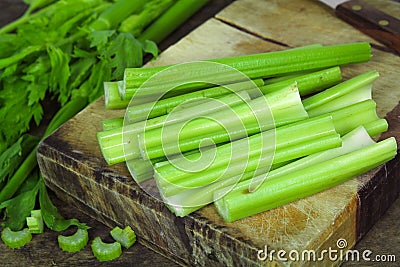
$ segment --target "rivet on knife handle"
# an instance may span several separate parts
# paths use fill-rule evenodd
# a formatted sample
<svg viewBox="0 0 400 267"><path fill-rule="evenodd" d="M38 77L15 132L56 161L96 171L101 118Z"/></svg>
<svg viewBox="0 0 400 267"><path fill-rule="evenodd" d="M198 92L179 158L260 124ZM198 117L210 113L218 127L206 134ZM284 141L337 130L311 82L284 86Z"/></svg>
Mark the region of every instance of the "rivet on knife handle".
<svg viewBox="0 0 400 267"><path fill-rule="evenodd" d="M350 0L339 5L336 9L336 15L340 18L358 29L376 40L395 50L396 52L400 54L400 20L385 13L359 0Z"/></svg>

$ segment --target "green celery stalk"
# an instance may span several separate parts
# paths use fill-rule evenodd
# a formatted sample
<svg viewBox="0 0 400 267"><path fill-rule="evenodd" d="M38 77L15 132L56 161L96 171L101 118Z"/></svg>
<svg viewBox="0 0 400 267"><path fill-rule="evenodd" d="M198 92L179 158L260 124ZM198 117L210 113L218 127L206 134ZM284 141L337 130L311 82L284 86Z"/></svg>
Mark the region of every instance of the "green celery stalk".
<svg viewBox="0 0 400 267"><path fill-rule="evenodd" d="M31 216L26 218L27 225L30 232L36 234L43 233L44 229L43 219L42 215L41 210L32 210L31 212Z"/></svg>
<svg viewBox="0 0 400 267"><path fill-rule="evenodd" d="M88 242L89 238L88 232L86 229L82 229L78 228L76 232L72 235L68 236L60 235L58 237L58 242L59 246L63 251L70 252L76 252L80 251L85 248Z"/></svg>
<svg viewBox="0 0 400 267"><path fill-rule="evenodd" d="M309 73L301 75L296 75L293 77L288 78L275 82L269 81L267 80L265 85L259 89L265 94L278 90L293 83L293 82L297 82L298 89L301 96L309 95L330 87L337 84L342 80L340 67L334 67L326 69L320 71Z"/></svg>
<svg viewBox="0 0 400 267"><path fill-rule="evenodd" d="M215 102L209 99L202 102L195 102L195 104L180 110L178 109L174 114L174 118L169 117L169 115L165 115L147 120L148 121L142 121L132 124L125 125L122 127L97 133L97 137L103 156L109 165L140 157L140 153L137 140L137 135L145 130L143 129L149 130L159 128L165 125L176 123L190 119L193 115L191 114L205 115L222 109L225 105L234 106L243 101L248 101L250 98L245 90L235 94L232 93L222 96L214 101L218 101L219 105L215 105Z"/></svg>
<svg viewBox="0 0 400 267"><path fill-rule="evenodd" d="M32 237L31 233L28 228L24 228L23 230L17 231L13 231L8 227L7 227L2 230L1 237L2 241L3 240L4 244L13 249L22 247L31 241Z"/></svg>
<svg viewBox="0 0 400 267"><path fill-rule="evenodd" d="M230 222L280 206L291 202L314 194L330 188L348 180L380 165L393 158L397 152L397 145L394 138L389 138L380 142L357 150L322 162L299 170L288 173L274 179L268 179L261 185L259 189L252 193L240 191L235 191L226 195L214 202L219 214L223 217L225 221Z"/></svg>
<svg viewBox="0 0 400 267"><path fill-rule="evenodd" d="M232 107L213 113L211 119L207 118L199 118L193 113L193 119L186 123L177 123L160 128L150 130L138 135L139 146L142 157L146 159L157 158L178 153L192 150L210 144L201 140L208 139L217 144L231 140L239 139L244 137L277 127L295 122L307 118L308 116L304 109L296 86L291 84L291 86L269 94ZM179 138L179 147L177 144L177 138Z"/></svg>
<svg viewBox="0 0 400 267"><path fill-rule="evenodd" d="M126 110L126 117L128 122L132 123L164 115L170 112L174 108L183 103L191 100L192 101L198 99L210 98L214 98L234 92L249 90L254 90L255 86L259 86L263 85L263 79L256 79L252 82L248 81L231 84L226 88L223 86L217 86L197 91L163 99L158 100L156 103L151 102L137 105L130 105Z"/></svg>
<svg viewBox="0 0 400 267"><path fill-rule="evenodd" d="M107 131L122 127L123 125L124 118L122 117L118 117L120 118L116 118L104 120L102 121L102 125L103 131Z"/></svg>
<svg viewBox="0 0 400 267"><path fill-rule="evenodd" d="M371 99L371 93L372 85L373 81L379 77L379 73L375 71L369 71L362 74L341 83L324 91L303 100L303 104L310 116L315 116L339 109L364 100Z"/></svg>
<svg viewBox="0 0 400 267"><path fill-rule="evenodd" d="M100 237L96 237L92 242L91 246L93 254L99 261L110 261L115 259L121 256L122 252L121 244L119 242L107 243L103 242L101 238Z"/></svg>
<svg viewBox="0 0 400 267"><path fill-rule="evenodd" d="M145 4L143 9L140 13L131 15L123 21L119 27L119 32L129 32L137 37L142 33L145 28L166 11L176 0L152 0Z"/></svg>
<svg viewBox="0 0 400 267"><path fill-rule="evenodd" d="M119 81L117 82L104 82L104 88L105 108L108 109L121 109L125 108L129 105L130 99L128 99L122 100L119 94L119 87L122 86L123 81Z"/></svg>
<svg viewBox="0 0 400 267"><path fill-rule="evenodd" d="M219 146L215 149L210 149L170 161L170 164L155 165L155 176L164 195L168 197L187 188L192 188L205 186L220 179L223 180L233 176L237 176L244 172L254 171L258 168L264 168L278 163L285 162L326 149L339 146L341 145L341 140L335 130L331 116L328 116L324 118L303 120L298 123L285 126L227 144ZM195 170L190 166L200 157L202 159L212 159L212 162L203 169Z"/></svg>
<svg viewBox="0 0 400 267"><path fill-rule="evenodd" d="M304 71L320 70L326 68L368 61L371 56L370 44L366 43L353 43L348 44L301 49L295 49L234 57L209 60L209 62L221 63L238 70L251 79L273 77L273 76L289 74ZM124 88L138 88L153 75L170 67L171 66L160 66L148 68L126 68L124 75ZM204 69L204 65L199 64L197 65L191 65L187 72L195 74L197 78L208 78L202 76L210 76L209 71ZM166 81L170 80L180 84L186 84L188 76L181 78L176 78L183 76L172 71L169 73L170 79L166 75ZM214 74L214 79L226 82L230 79L225 72ZM166 88L160 87L158 91L162 92ZM192 89L200 85L195 83ZM142 88L148 90L153 88ZM188 85L187 89L191 88ZM191 77L190 83L193 77Z"/></svg>
<svg viewBox="0 0 400 267"><path fill-rule="evenodd" d="M139 40L150 40L158 43L171 33L190 17L206 4L210 0L178 0L173 6L168 9L157 19L139 36Z"/></svg>
<svg viewBox="0 0 400 267"><path fill-rule="evenodd" d="M103 12L100 15L90 26L91 30L95 30L112 29L117 27L119 23L128 17L133 13L135 13L141 10L146 2L145 0L139 0L135 1L127 0L119 0L116 2Z"/></svg>

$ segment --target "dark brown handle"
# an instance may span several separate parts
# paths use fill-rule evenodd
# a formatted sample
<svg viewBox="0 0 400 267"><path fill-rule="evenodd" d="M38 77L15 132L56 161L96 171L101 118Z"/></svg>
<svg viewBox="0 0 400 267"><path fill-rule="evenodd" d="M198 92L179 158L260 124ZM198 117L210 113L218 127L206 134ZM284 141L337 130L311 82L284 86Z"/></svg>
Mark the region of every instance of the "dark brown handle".
<svg viewBox="0 0 400 267"><path fill-rule="evenodd" d="M336 15L340 18L366 34L385 45L395 50L400 55L400 20L397 19L359 0L351 0L339 5L336 9Z"/></svg>

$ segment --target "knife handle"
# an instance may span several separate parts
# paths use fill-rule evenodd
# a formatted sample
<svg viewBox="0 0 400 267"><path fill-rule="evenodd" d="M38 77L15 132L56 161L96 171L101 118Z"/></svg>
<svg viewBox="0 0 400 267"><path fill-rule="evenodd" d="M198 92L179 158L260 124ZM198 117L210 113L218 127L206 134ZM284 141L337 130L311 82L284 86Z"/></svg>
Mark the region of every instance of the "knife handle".
<svg viewBox="0 0 400 267"><path fill-rule="evenodd" d="M400 54L400 20L385 13L359 0L352 0L345 2L336 7L336 15L340 18L371 37L385 45L393 49Z"/></svg>

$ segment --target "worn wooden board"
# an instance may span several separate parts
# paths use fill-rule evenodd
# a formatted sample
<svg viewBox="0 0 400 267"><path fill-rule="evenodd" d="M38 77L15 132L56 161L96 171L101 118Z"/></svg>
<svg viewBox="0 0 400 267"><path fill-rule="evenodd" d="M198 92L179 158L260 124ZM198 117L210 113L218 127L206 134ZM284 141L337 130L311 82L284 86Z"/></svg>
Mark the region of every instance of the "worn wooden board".
<svg viewBox="0 0 400 267"><path fill-rule="evenodd" d="M101 156L94 134L101 129L101 120L124 114L120 111L112 112L104 110L103 99L99 99L40 144L38 152L38 160L47 185L61 198L68 200L90 215L108 224L132 225L143 243L183 264L200 265L263 265L271 262L257 260L257 252L265 248L303 251L313 249L318 253L327 248L337 249L337 240L346 239L347 248L351 248L367 231L399 194L400 184L397 180L399 176L399 158L368 173L329 190L279 208L232 223L225 223L218 215L212 205L184 218L177 218L160 202L144 193L133 181L124 164L108 167ZM279 50L314 43L330 44L364 40L373 41L345 24L337 20L329 10L314 1L261 1L239 0L191 33L181 41L163 53L152 65L160 65L212 58ZM375 85L374 96L378 103L379 114L383 116L391 111L388 117L390 129L386 135L395 136L400 140L399 107L395 108L400 98L398 84L400 67L399 58L374 48L371 62L343 69L345 78L376 68L382 75ZM276 265L313 265L313 263L285 262L274 259ZM260 25L269 25L270 30L256 29ZM340 261L332 262L325 256L328 265L337 265ZM291 19L292 24L284 24Z"/></svg>

